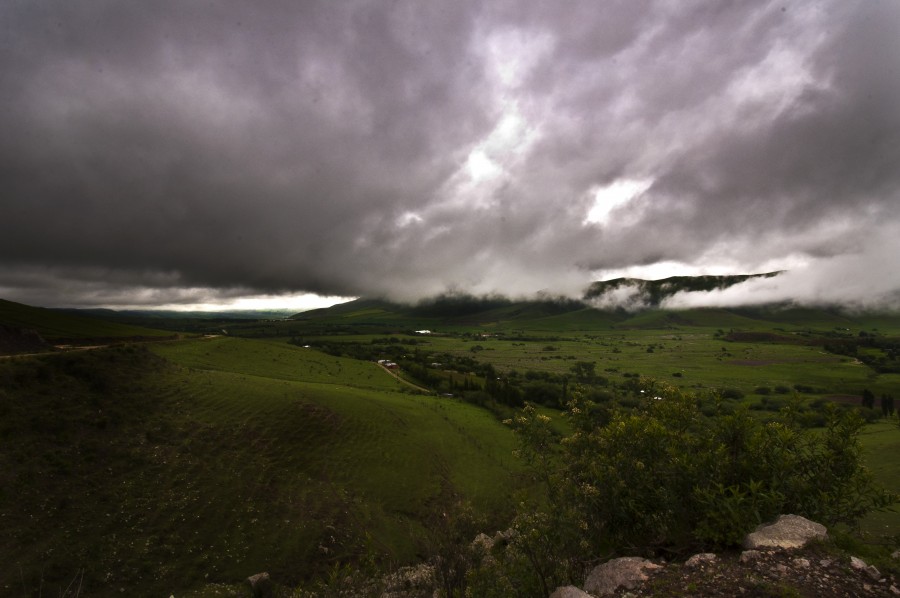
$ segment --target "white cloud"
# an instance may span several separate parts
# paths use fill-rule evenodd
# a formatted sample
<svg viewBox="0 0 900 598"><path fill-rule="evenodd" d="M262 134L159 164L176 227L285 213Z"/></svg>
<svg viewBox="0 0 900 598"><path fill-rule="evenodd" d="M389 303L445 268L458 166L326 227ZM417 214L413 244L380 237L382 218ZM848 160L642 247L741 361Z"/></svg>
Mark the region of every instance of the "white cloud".
<svg viewBox="0 0 900 598"><path fill-rule="evenodd" d="M651 179L619 179L605 186L592 187L588 193L593 197L593 204L585 219L585 223L595 223L606 226L614 218L616 211L627 205L647 190L653 184ZM621 225L628 225L623 222L617 222Z"/></svg>
<svg viewBox="0 0 900 598"><path fill-rule="evenodd" d="M809 257L806 263L775 277L752 279L726 289L702 293L679 293L664 301L663 307L676 309L698 307L756 305L774 303L821 306L836 305L859 309L900 309L900 265L895 258L900 252L900 226L891 225L872 231L859 252L819 258Z"/></svg>

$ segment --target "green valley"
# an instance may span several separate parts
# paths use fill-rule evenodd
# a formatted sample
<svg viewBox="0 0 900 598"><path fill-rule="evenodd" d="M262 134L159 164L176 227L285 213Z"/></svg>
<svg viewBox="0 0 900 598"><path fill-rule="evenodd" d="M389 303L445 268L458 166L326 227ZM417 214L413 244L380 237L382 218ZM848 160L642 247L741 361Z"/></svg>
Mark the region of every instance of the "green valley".
<svg viewBox="0 0 900 598"><path fill-rule="evenodd" d="M179 322L160 322L170 331L148 330L120 317L107 321L4 303L0 323L10 329L32 329L47 338L127 339L89 352L46 349L39 355L0 359L0 500L2 589L11 595L79 595L149 594L240 595L242 579L265 570L284 588L321 583L350 568L373 572L426 560L453 535L505 529L521 501L544 500L526 463L515 456L519 443L508 421L527 403L549 422L552 437L571 434L573 425L559 414L571 400L590 402L599 413L640 413L656 394L688 392L706 418L748 414L760 423L782 421L786 407L794 423L816 433L834 410L859 413L868 422L860 436L873 474L893 492L900 477L898 415L883 401L900 394L900 317L890 314L855 314L813 309L730 309L601 311L568 301L520 302L455 298L412 307L361 300L280 320L243 320L210 322L195 335L172 336ZM896 544L900 522L897 512L875 512L863 519L860 533L868 542ZM861 406L864 389L876 399L871 407ZM389 373L377 360L398 364Z"/></svg>

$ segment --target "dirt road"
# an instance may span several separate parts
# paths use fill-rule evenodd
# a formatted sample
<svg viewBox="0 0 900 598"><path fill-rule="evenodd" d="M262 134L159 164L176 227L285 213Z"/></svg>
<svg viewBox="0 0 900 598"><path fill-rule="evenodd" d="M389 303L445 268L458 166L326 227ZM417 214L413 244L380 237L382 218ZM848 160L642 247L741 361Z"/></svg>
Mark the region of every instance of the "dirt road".
<svg viewBox="0 0 900 598"><path fill-rule="evenodd" d="M417 385L402 378L396 373L382 364L376 364L381 368L390 375L402 383L403 383L422 392L429 394L435 394L431 390Z"/></svg>

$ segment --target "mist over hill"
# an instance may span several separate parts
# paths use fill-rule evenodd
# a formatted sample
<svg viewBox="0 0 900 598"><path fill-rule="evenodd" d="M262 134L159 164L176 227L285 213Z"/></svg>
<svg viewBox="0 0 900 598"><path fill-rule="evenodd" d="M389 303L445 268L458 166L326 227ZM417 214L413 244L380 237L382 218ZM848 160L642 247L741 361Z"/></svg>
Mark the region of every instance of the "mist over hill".
<svg viewBox="0 0 900 598"><path fill-rule="evenodd" d="M545 291L529 297L499 295L476 295L460 292L439 294L411 304L376 298L364 298L331 307L294 314L292 318L304 319L331 316L344 316L380 318L389 312L410 317L431 318L476 323L494 318L509 319L543 318L586 310L611 314L614 319L622 319L649 310L687 311L697 308L745 309L765 311L808 308L832 312L891 311L891 304L861 305L855 301L813 300L799 296L795 299L784 293L770 293L758 300L754 299L755 290L783 286L780 280L788 272L777 271L757 274L688 276L676 276L655 280L625 277L592 283L581 295L576 297Z"/></svg>
<svg viewBox="0 0 900 598"><path fill-rule="evenodd" d="M738 275L674 276L657 280L647 280L632 278L618 278L606 281L599 281L592 284L584 294L584 298L590 305L600 308L622 308L629 310L661 307L672 297L721 291L754 279L770 279L781 275L782 271L760 274Z"/></svg>

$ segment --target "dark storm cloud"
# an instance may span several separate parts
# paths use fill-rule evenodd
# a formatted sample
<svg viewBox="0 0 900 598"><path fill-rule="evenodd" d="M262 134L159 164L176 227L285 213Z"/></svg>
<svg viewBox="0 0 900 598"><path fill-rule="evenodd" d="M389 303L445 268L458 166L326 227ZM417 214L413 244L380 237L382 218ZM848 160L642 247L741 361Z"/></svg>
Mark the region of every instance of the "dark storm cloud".
<svg viewBox="0 0 900 598"><path fill-rule="evenodd" d="M563 8L536 2L427 3L425 2L162 2L145 5L110 2L9 2L0 7L0 96L4 104L0 142L0 295L34 302L76 304L166 303L261 293L381 294L409 300L446 290L527 294L543 289L573 294L602 272L669 260L700 268L727 263L744 273L788 258L833 276L845 255L897 261L872 243L896 224L900 184L900 7L895 2L769 3L571 2ZM604 223L586 221L598 191L617 181L644 181L643 191L611 212Z"/></svg>

